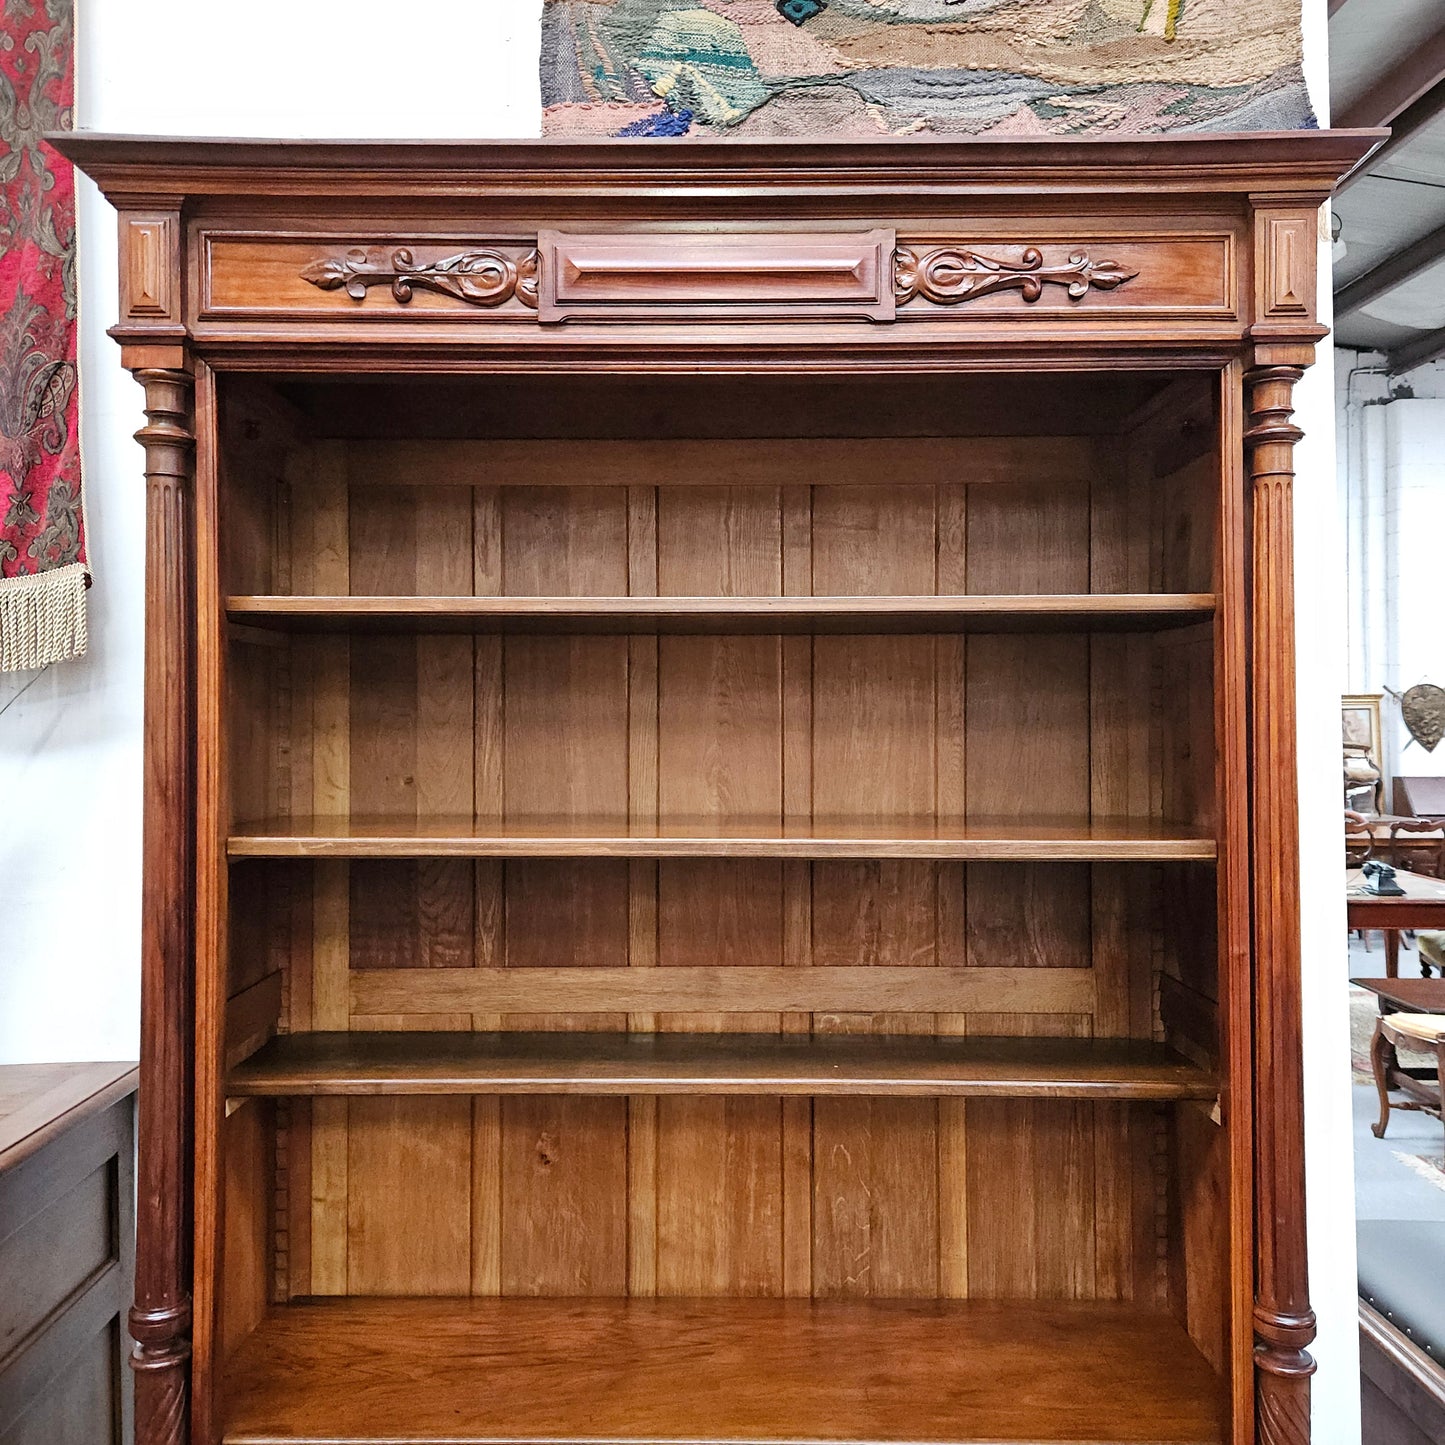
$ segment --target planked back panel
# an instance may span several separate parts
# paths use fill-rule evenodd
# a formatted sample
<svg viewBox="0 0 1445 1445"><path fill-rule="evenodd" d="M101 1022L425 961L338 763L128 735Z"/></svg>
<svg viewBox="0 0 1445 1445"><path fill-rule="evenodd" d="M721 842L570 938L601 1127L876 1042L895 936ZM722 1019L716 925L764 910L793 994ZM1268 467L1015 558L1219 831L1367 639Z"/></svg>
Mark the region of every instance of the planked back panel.
<svg viewBox="0 0 1445 1445"><path fill-rule="evenodd" d="M450 812L485 819L795 818L1126 813L1209 822L1212 709L1208 628L1163 635L715 637L298 636L232 646L234 816L353 812L405 819ZM983 1101L546 1098L295 1100L278 1110L273 1294L774 1295L1164 1299L1169 1279L1168 1115L1148 1106ZM283 1029L598 1028L1161 1036L1158 995L1174 866L591 860L248 863L234 866L233 992L279 969ZM889 438L885 444L706 442L707 476L686 444L568 441L307 443L236 489L249 541L237 547L234 590L371 595L861 595L1210 589L1213 477L1204 466L1161 484L1120 437ZM365 971L446 968L857 967L999 969L1015 978L998 1006L949 1015L912 1008L896 988L886 1013L750 1012L739 994L724 1013L356 1013L350 980ZM1047 975L1084 968L1093 980L1086 1006L1060 1012ZM270 929L242 922L254 898Z"/></svg>

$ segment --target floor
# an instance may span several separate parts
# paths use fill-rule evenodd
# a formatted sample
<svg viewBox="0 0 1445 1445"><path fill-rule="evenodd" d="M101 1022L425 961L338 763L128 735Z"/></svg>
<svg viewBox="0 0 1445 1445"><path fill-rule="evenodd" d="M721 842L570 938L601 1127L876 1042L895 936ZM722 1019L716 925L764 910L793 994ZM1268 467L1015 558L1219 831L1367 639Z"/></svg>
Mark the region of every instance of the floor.
<svg viewBox="0 0 1445 1445"><path fill-rule="evenodd" d="M1354 1089L1354 1117L1356 1213L1358 1220L1445 1220L1445 1174L1423 1163L1423 1158L1445 1158L1445 1128L1438 1119L1416 1112L1392 1111L1385 1139L1375 1139L1369 1126L1378 1118L1378 1100L1373 1084L1356 1082ZM1384 948L1378 935L1371 938L1372 949L1367 953L1358 939L1350 939L1349 977L1384 977ZM1419 972L1415 953L1402 947L1400 965L1401 975L1414 976Z"/></svg>

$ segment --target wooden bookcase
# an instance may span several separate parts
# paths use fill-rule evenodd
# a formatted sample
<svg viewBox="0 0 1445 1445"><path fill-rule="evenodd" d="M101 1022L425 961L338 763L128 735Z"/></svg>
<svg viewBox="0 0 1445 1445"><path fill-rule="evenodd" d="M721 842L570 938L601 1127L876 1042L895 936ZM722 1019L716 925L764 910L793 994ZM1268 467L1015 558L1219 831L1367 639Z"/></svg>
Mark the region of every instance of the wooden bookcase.
<svg viewBox="0 0 1445 1445"><path fill-rule="evenodd" d="M1308 1439L1293 731L1290 387L1313 357L1316 209L1373 133L1229 138L794 145L302 144L63 138L120 209L123 359L145 385L149 531L145 1012L135 1364L139 1445L359 1442L786 1442L1294 1444Z"/></svg>

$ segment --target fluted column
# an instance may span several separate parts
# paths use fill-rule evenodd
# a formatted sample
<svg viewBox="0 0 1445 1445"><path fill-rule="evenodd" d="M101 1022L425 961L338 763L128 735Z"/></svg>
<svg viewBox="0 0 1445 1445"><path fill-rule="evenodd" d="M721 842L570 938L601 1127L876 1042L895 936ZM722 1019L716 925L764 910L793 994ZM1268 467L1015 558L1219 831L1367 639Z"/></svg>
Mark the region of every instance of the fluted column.
<svg viewBox="0 0 1445 1445"><path fill-rule="evenodd" d="M1310 1434L1310 1376L1316 1367L1307 1349L1316 1332L1308 1295L1305 1212L1293 558L1294 447L1304 434L1291 421L1293 388L1308 363L1309 348L1294 347L1261 357L1245 375L1249 424L1244 436L1252 490L1251 663L1250 753L1254 938L1256 1291L1254 1311L1257 1423L1259 1445L1308 1445Z"/></svg>
<svg viewBox="0 0 1445 1445"><path fill-rule="evenodd" d="M142 1027L140 1064L136 1292L129 1324L134 1343L136 1445L185 1445L189 1438L192 1225L194 869L194 587L192 377L182 370L142 369L134 373L145 389L146 425L135 435L145 450L147 537L145 623L144 781L142 919Z"/></svg>

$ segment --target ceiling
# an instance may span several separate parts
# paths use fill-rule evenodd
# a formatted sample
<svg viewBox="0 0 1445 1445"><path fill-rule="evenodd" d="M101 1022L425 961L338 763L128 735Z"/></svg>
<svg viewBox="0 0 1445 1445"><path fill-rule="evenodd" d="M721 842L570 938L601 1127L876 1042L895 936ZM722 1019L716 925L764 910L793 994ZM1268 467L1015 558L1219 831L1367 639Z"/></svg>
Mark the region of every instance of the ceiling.
<svg viewBox="0 0 1445 1445"><path fill-rule="evenodd" d="M1445 0L1328 0L1332 122L1341 127L1390 126L1393 137L1340 190L1333 205L1339 231L1334 271L1336 344L1386 352L1393 371L1403 371L1445 355Z"/></svg>

